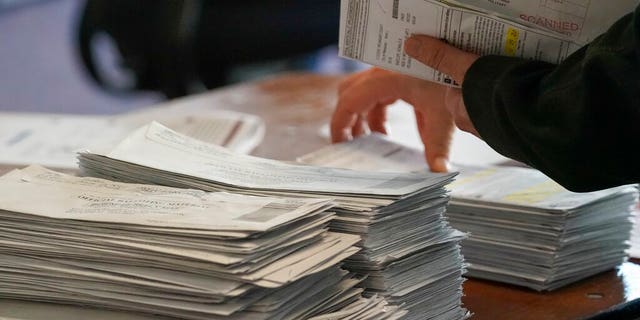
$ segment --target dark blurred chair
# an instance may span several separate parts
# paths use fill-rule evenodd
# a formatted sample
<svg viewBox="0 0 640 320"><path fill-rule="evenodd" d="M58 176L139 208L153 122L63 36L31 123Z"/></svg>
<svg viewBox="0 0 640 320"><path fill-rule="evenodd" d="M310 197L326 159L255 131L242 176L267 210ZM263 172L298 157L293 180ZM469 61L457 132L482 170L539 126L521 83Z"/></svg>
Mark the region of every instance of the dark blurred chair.
<svg viewBox="0 0 640 320"><path fill-rule="evenodd" d="M339 0L240 0L236 1L226 0L88 0L81 15L79 26L79 47L82 60L92 78L104 88L114 92L124 92L134 90L150 90L159 91L172 98L196 92L203 88L213 88L226 84L232 69L242 64L263 62L301 55L338 42ZM100 34L107 34L114 42L122 58L121 67L132 72L135 79L131 85L123 87L121 83L115 83L103 75L96 57L94 39Z"/></svg>

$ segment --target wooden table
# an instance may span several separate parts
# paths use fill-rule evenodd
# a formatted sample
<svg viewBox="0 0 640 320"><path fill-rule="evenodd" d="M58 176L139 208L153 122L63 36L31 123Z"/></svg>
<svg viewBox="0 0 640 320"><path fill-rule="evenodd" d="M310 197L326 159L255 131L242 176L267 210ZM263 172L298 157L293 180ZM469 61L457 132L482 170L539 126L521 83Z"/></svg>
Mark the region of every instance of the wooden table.
<svg viewBox="0 0 640 320"><path fill-rule="evenodd" d="M200 95L172 101L168 104L196 106L205 108L228 109L260 115L267 124L266 136L262 144L255 150L254 155L281 160L293 160L298 156L305 154L327 144L328 140L320 134L322 126L328 122L335 103L335 93L340 77L303 74L289 74L260 81L224 88ZM475 314L472 319L485 320L516 319L520 320L561 319L579 319L584 318L621 303L640 297L640 265L633 262L624 263L618 270L609 271L556 291L545 293L538 293L527 289L486 281L470 279L465 283L463 304ZM0 171L7 171L9 167L0 167Z"/></svg>

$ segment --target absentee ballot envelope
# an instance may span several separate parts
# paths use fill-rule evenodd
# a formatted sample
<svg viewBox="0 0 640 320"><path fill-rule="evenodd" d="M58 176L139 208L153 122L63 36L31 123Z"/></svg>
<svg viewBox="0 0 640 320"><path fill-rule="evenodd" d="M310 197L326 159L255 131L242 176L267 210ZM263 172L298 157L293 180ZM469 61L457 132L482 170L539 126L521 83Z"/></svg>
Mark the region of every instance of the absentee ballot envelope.
<svg viewBox="0 0 640 320"><path fill-rule="evenodd" d="M424 65L404 53L404 41L413 34L423 34L446 40L450 44L467 51L482 55L494 54L540 60L552 63L559 63L582 46L580 43L565 35L531 25L525 25L519 22L483 12L437 0L341 0L341 9L339 49L340 56L365 62L382 68L449 85L458 85L450 77Z"/></svg>

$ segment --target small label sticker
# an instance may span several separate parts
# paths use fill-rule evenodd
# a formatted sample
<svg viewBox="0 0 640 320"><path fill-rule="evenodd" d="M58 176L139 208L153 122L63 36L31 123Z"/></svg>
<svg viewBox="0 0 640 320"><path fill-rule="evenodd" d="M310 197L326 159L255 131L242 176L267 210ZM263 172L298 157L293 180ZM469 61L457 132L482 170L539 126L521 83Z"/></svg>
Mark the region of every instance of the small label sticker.
<svg viewBox="0 0 640 320"><path fill-rule="evenodd" d="M506 34L505 49L505 54L511 56L515 56L517 51L519 36L519 31L515 29L511 28L509 28Z"/></svg>

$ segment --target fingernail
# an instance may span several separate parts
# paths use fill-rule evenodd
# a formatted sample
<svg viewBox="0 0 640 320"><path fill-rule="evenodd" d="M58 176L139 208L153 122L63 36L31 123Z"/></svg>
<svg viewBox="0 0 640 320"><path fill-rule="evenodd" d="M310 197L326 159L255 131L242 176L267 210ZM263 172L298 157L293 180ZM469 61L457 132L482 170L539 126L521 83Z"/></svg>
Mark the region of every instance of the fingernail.
<svg viewBox="0 0 640 320"><path fill-rule="evenodd" d="M435 159L434 164L436 170L440 172L446 172L450 171L450 167L449 163L448 158L444 157L439 157Z"/></svg>
<svg viewBox="0 0 640 320"><path fill-rule="evenodd" d="M417 40L412 37L409 37L405 42L405 52L410 56L414 57L419 55L420 54L421 46L421 42Z"/></svg>

